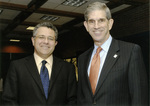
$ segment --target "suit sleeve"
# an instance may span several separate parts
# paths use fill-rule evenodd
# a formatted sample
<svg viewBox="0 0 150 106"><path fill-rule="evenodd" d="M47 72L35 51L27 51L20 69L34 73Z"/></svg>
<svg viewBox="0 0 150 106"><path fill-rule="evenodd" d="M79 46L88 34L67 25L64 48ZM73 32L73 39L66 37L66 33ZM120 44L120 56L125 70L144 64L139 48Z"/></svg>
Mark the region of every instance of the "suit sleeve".
<svg viewBox="0 0 150 106"><path fill-rule="evenodd" d="M133 48L131 55L131 59L129 63L129 74L128 72L129 80L128 78L129 84L129 88L131 96L131 100L132 106L148 106L148 82L147 75L145 67L142 56L141 50L139 46L137 45L136 44Z"/></svg>
<svg viewBox="0 0 150 106"><path fill-rule="evenodd" d="M80 99L81 101L80 95L82 90L81 89L81 73L80 68L79 64L80 66L80 61L78 61L78 77L77 90L77 104L80 104ZM80 59L81 58L77 59L80 60Z"/></svg>
<svg viewBox="0 0 150 106"><path fill-rule="evenodd" d="M6 79L4 86L2 97L2 101L4 105L18 105L17 102L17 94L18 96L17 90L18 92L17 85L17 76L15 66L13 62L10 64L10 65Z"/></svg>
<svg viewBox="0 0 150 106"><path fill-rule="evenodd" d="M76 93L77 87L77 83L75 71L75 68L73 64L71 64L70 67L71 68L69 68L69 65L68 68L70 69L69 72L68 83L68 94L67 92L68 103L66 104L71 105L76 105L77 99L76 101L76 97L77 93L76 95L77 91Z"/></svg>

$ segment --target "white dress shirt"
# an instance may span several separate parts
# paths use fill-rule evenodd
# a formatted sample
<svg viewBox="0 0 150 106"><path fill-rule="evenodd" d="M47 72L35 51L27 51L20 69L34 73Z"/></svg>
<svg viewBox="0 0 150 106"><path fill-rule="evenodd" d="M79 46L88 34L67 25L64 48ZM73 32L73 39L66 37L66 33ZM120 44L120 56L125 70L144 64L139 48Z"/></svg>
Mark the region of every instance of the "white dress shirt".
<svg viewBox="0 0 150 106"><path fill-rule="evenodd" d="M50 56L46 59L44 60L48 62L45 64L45 65L48 70L49 76L49 80L51 77L52 66L53 60L53 56L52 55ZM35 53L34 54L35 61L38 69L39 75L40 73L41 67L42 65L42 61L45 59L43 59Z"/></svg>
<svg viewBox="0 0 150 106"><path fill-rule="evenodd" d="M98 80L99 80L102 68L104 64L108 51L112 41L112 37L110 36L107 40L106 42L105 40L105 43L101 45L102 51L101 49L100 56L100 67L98 77L97 81ZM89 76L91 64L91 62L93 58L93 57L95 54L98 47L97 45L94 45L94 47L91 57L88 69L88 76ZM98 84L98 81L97 82Z"/></svg>

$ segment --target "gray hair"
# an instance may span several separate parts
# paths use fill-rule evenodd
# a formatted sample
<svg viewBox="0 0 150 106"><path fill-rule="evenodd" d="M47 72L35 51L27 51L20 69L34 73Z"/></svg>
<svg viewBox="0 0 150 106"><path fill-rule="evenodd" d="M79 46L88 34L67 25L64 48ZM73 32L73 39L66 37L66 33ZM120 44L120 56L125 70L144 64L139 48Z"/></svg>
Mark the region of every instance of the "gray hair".
<svg viewBox="0 0 150 106"><path fill-rule="evenodd" d="M111 15L110 10L106 5L105 3L98 2L94 2L90 4L89 4L86 9L84 13L85 22L86 21L88 21L88 14L93 11L96 10L104 10L106 13L106 17L108 20L111 19Z"/></svg>
<svg viewBox="0 0 150 106"><path fill-rule="evenodd" d="M33 32L33 37L36 36L37 32L37 29L41 27L46 27L52 29L55 33L55 40L59 39L58 38L58 31L56 27L50 22L42 22L38 24L37 24L34 29Z"/></svg>

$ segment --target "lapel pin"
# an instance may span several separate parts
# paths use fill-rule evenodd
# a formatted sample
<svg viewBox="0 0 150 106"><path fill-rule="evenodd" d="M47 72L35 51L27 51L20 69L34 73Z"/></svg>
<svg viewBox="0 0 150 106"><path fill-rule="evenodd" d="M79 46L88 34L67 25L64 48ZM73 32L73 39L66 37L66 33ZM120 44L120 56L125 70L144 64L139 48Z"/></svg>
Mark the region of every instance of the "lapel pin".
<svg viewBox="0 0 150 106"><path fill-rule="evenodd" d="M117 58L119 56L116 54L112 57Z"/></svg>

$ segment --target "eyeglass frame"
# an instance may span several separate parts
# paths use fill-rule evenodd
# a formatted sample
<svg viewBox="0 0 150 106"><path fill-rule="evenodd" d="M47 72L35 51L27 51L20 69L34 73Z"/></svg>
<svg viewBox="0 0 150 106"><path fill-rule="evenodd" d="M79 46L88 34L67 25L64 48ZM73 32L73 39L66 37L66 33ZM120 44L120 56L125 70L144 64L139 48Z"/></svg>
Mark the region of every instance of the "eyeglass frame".
<svg viewBox="0 0 150 106"><path fill-rule="evenodd" d="M46 40L47 39L49 41L55 41L56 39L54 37L50 36L47 37L43 35L35 35L37 36L33 36L33 38L37 38L41 40L42 41Z"/></svg>

